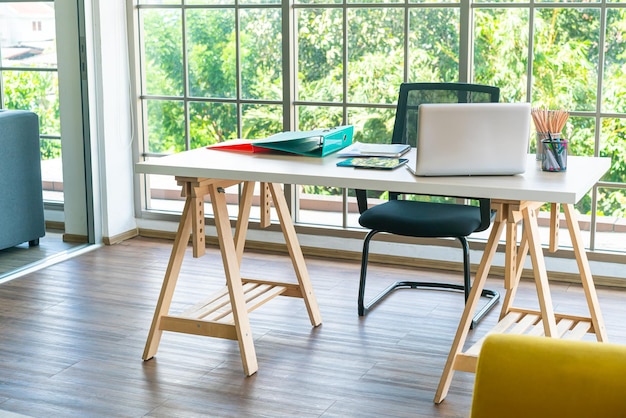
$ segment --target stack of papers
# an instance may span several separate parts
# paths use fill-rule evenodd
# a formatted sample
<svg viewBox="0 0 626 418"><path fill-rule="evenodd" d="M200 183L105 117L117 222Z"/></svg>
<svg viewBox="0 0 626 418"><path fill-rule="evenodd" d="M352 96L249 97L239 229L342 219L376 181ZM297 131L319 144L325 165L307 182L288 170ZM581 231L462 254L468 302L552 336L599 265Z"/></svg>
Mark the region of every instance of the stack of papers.
<svg viewBox="0 0 626 418"><path fill-rule="evenodd" d="M380 144L356 142L342 150L337 155L340 157L384 157L397 158L406 153L410 150L410 145L406 144Z"/></svg>

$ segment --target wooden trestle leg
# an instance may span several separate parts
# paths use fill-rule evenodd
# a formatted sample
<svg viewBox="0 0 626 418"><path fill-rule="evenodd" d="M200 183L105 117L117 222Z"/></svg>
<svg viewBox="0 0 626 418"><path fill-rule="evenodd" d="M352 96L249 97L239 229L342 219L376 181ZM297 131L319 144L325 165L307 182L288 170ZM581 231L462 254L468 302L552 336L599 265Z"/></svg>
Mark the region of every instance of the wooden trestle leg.
<svg viewBox="0 0 626 418"><path fill-rule="evenodd" d="M598 341L605 342L608 340L604 321L602 316L596 291L589 265L574 207L570 204L563 206L567 225L575 254L583 288L589 309L592 326L592 330L589 332L594 332Z"/></svg>
<svg viewBox="0 0 626 418"><path fill-rule="evenodd" d="M241 182L209 179L177 178L186 200L155 312L143 355L145 361L155 356L163 330L238 340L244 371L247 376L254 374L258 369L257 361L248 313L279 295L303 298L313 327L321 324L321 317L300 247L284 196L279 186L272 184L262 184L261 213L261 226L269 226L269 194L274 202L299 284L275 282L263 280L242 278L240 270L255 182L243 182L237 225L233 237L225 196L224 189ZM176 316L169 314L171 302L189 238L192 233L193 257L203 256L205 250L204 209L204 196L209 194L213 208L218 240L225 272L226 285L225 289Z"/></svg>
<svg viewBox="0 0 626 418"><path fill-rule="evenodd" d="M462 350L469 331L474 312L485 284L490 267L497 248L499 239L503 231L506 224L506 220L500 212L493 225L474 281L454 339L446 362L434 400L435 404L443 401L449 389L453 376L457 359Z"/></svg>
<svg viewBox="0 0 626 418"><path fill-rule="evenodd" d="M554 313L537 220L537 212L542 204L537 202L493 201L497 214L467 302L448 357L433 401L440 404L446 396L455 370L475 372L478 354L484 337L466 351L462 352L470 327L471 319L483 288L502 232L506 229L505 274L504 284L506 292L498 324L489 333L504 333L536 335L542 335L547 337L579 339L588 333L595 333L598 341L607 341L606 333L593 281L581 236L573 205L563 205L565 216L572 242L590 314L590 318ZM512 306L521 275L524 261L529 253L531 258L540 311L517 308ZM556 251L558 244L558 217L559 205L552 204L549 251ZM519 247L517 243L517 230L519 221L524 225Z"/></svg>
<svg viewBox="0 0 626 418"><path fill-rule="evenodd" d="M186 200L171 253L160 293L142 358L145 360L149 360L156 354L163 331L161 327L161 320L169 311L180 270L191 232L191 223L190 208L193 199L190 196L190 184L184 184L183 193L186 194Z"/></svg>

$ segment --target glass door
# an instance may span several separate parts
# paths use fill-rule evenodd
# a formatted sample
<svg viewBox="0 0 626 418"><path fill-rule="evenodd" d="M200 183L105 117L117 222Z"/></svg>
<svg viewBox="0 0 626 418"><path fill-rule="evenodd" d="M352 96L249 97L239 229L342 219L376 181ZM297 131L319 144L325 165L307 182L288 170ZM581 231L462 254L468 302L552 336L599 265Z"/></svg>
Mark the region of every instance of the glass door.
<svg viewBox="0 0 626 418"><path fill-rule="evenodd" d="M35 247L26 243L14 247L0 250L0 279L21 270L67 254L77 247L82 247L90 242L85 203L85 158L75 158L76 153L83 155L83 125L80 76L71 73L80 74L78 46L79 32L77 1L68 0L46 1L0 1L0 109L17 109L33 111L39 118L42 183L46 225L46 234ZM80 219L80 226L69 224L65 219ZM75 191L75 183L83 190ZM83 177L78 184L74 177ZM64 181L65 176L71 178L69 182ZM72 215L68 217L68 210L72 211Z"/></svg>

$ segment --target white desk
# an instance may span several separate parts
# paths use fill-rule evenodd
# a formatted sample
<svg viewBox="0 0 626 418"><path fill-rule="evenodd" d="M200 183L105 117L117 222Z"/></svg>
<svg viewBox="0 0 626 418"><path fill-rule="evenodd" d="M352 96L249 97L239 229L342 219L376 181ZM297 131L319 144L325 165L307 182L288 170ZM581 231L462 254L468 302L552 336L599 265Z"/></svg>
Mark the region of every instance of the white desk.
<svg viewBox="0 0 626 418"><path fill-rule="evenodd" d="M506 230L505 277L506 292L501 313L501 320L493 332L527 333L557 337L579 338L587 333L595 333L599 341L606 341L606 333L573 205L585 195L609 168L610 159L583 157L568 157L568 171L560 173L541 172L533 155L529 155L527 172L523 175L486 177L444 177L430 178L416 177L404 168L392 171L355 169L336 167L337 157L313 158L268 154L253 154L211 150L203 148L137 164L136 172L176 176L187 199L143 357L146 361L156 353L162 331L166 330L235 339L239 341L245 373L249 375L258 369L247 313L275 296L284 295L304 298L313 327L322 322L302 255L284 197L279 187L282 183L396 191L410 193L491 198L497 215L435 397L437 404L445 398L455 370L475 371L476 359L480 344L462 353L472 317L485 283L502 231ZM241 278L239 270L255 181L262 183L262 224L268 225L270 194L277 211L298 280L297 285ZM211 196L220 246L226 274L227 286L222 294L201 303L180 316L169 316L169 307L189 235L193 234L194 256L202 256L204 249L204 217L202 199L207 193ZM554 314L535 213L544 201L552 204L550 250L556 250L559 206L563 205L590 313L590 318ZM512 307L524 260L528 253L531 257L537 286L540 310L536 312ZM243 194L234 239L232 234L222 188L244 182ZM520 222L524 225L522 236L518 237L517 226ZM415 153L409 153L410 164L414 162Z"/></svg>
<svg viewBox="0 0 626 418"><path fill-rule="evenodd" d="M341 159L333 155L323 158L301 157L264 153L256 154L211 150L201 148L138 164L135 171L142 173L201 178L227 179L231 180L328 186L377 190L387 190L391 187L397 192L481 197L502 199L565 203L575 204L583 197L609 168L610 160L598 158L568 157L568 170L563 173L549 173L541 171L533 155L529 155L527 172L522 176L462 177L416 177L405 169L389 171L351 169L334 165ZM412 165L415 156L413 150L407 155Z"/></svg>

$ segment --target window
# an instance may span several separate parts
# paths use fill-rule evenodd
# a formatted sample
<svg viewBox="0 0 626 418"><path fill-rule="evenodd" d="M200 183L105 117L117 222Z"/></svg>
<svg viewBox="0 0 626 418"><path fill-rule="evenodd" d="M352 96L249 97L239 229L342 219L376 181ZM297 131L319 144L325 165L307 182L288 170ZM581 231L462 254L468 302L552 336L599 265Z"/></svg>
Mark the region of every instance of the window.
<svg viewBox="0 0 626 418"><path fill-rule="evenodd" d="M0 108L30 110L38 114L40 123L40 131L44 197L46 201L62 202L61 145L56 39L54 30L55 10L53 0L39 2L0 2L0 78ZM42 31L42 20L33 20L33 17L44 18L50 23L46 28L51 28L49 33Z"/></svg>
<svg viewBox="0 0 626 418"><path fill-rule="evenodd" d="M402 81L462 81L499 85L503 102L526 101L537 107L568 110L571 115L563 135L570 140L572 154L605 156L612 159L611 169L595 189L576 206L589 223L587 245L593 249L626 251L626 113L625 40L626 10L620 2L477 1L381 0L297 0L292 3L275 0L141 0L136 4L135 15L137 21L142 138L141 150L143 158L151 158L238 137L259 138L287 129L303 130L343 124L355 125L355 139L365 142L388 142L391 137L398 86ZM340 227L357 227L357 213L352 191L311 185L298 185L296 217L299 222ZM148 210L179 210L180 205L169 199L168 179L148 177L145 203ZM535 138L531 138L531 152L535 146Z"/></svg>

